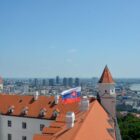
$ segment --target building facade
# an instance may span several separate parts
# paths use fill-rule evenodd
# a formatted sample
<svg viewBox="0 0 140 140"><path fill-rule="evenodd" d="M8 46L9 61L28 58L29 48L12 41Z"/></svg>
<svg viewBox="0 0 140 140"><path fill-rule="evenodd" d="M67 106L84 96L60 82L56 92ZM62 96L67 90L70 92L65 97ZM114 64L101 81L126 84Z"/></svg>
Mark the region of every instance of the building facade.
<svg viewBox="0 0 140 140"><path fill-rule="evenodd" d="M36 135L36 133L40 134L42 133L42 129L45 127L49 127L49 126L52 121L48 120L33 118L18 117L14 116L0 115L0 140L32 140L35 133Z"/></svg>

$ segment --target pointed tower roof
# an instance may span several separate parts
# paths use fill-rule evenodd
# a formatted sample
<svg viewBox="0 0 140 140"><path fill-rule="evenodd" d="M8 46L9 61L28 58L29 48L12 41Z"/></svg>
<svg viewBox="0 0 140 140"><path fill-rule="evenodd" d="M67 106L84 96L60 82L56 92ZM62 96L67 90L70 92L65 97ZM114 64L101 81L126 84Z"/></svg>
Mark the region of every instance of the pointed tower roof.
<svg viewBox="0 0 140 140"><path fill-rule="evenodd" d="M114 83L114 81L110 72L107 66L108 65L106 65L103 72L101 77L99 81L99 83Z"/></svg>

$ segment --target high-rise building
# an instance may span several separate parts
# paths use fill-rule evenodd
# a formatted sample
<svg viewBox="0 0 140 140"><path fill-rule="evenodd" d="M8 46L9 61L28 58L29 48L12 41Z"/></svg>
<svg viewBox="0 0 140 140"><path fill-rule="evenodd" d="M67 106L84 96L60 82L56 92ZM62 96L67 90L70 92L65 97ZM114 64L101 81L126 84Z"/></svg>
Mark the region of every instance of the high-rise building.
<svg viewBox="0 0 140 140"><path fill-rule="evenodd" d="M42 86L46 86L47 84L47 83L46 79L43 79L42 82Z"/></svg>
<svg viewBox="0 0 140 140"><path fill-rule="evenodd" d="M69 78L68 81L68 85L69 87L73 87L73 78Z"/></svg>
<svg viewBox="0 0 140 140"><path fill-rule="evenodd" d="M80 86L80 79L79 78L75 78L75 83L74 83L76 87L79 86Z"/></svg>
<svg viewBox="0 0 140 140"><path fill-rule="evenodd" d="M65 76L65 78L63 78L63 86L66 86L64 87L68 86L68 80Z"/></svg>
<svg viewBox="0 0 140 140"><path fill-rule="evenodd" d="M33 81L33 85L34 87L38 87L39 85L38 79L36 77Z"/></svg>
<svg viewBox="0 0 140 140"><path fill-rule="evenodd" d="M60 84L60 80L59 76L56 76L56 84L59 85Z"/></svg>
<svg viewBox="0 0 140 140"><path fill-rule="evenodd" d="M49 86L54 86L54 79L49 79Z"/></svg>

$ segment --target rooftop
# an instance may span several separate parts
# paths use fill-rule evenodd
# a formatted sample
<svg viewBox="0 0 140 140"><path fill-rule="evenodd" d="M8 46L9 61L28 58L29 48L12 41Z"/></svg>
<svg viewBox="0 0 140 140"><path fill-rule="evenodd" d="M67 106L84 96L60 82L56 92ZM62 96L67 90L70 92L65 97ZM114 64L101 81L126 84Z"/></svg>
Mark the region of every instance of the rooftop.
<svg viewBox="0 0 140 140"><path fill-rule="evenodd" d="M1 114L6 115L24 117L28 117L54 120L47 129L47 127L44 127L42 134L35 134L33 140L84 140L88 138L88 140L100 140L115 140L116 138L115 139L114 123L112 119L108 114L98 102L95 98L89 98L90 104L89 110L85 112L81 112L79 108L79 103L77 102L69 104L64 104L61 102L61 98L60 97L59 104L55 105L53 96L48 97L44 96L39 96L37 100L36 99L35 101L33 96L28 96L12 95L0 94L0 110ZM66 113L70 111L74 112L76 116L76 119L73 128L69 129L66 128ZM53 112L55 111L59 112L59 115L55 118L54 119ZM40 111L43 109L45 112L44 116L40 116ZM27 109L29 111L25 114L23 114L23 109ZM14 109L13 110L12 112L8 112L10 107Z"/></svg>
<svg viewBox="0 0 140 140"><path fill-rule="evenodd" d="M99 81L99 83L114 83L114 81L110 72L107 66L105 66L104 70L101 77Z"/></svg>

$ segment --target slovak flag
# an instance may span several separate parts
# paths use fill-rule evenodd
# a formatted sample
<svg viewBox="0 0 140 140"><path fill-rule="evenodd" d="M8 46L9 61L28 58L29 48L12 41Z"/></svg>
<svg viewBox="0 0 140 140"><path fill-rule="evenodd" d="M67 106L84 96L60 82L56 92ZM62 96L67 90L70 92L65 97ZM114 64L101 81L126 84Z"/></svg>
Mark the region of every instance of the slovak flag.
<svg viewBox="0 0 140 140"><path fill-rule="evenodd" d="M81 87L77 87L75 88L71 88L73 89L66 90L61 93L62 99L62 101L64 104L76 102L80 102L81 98Z"/></svg>

